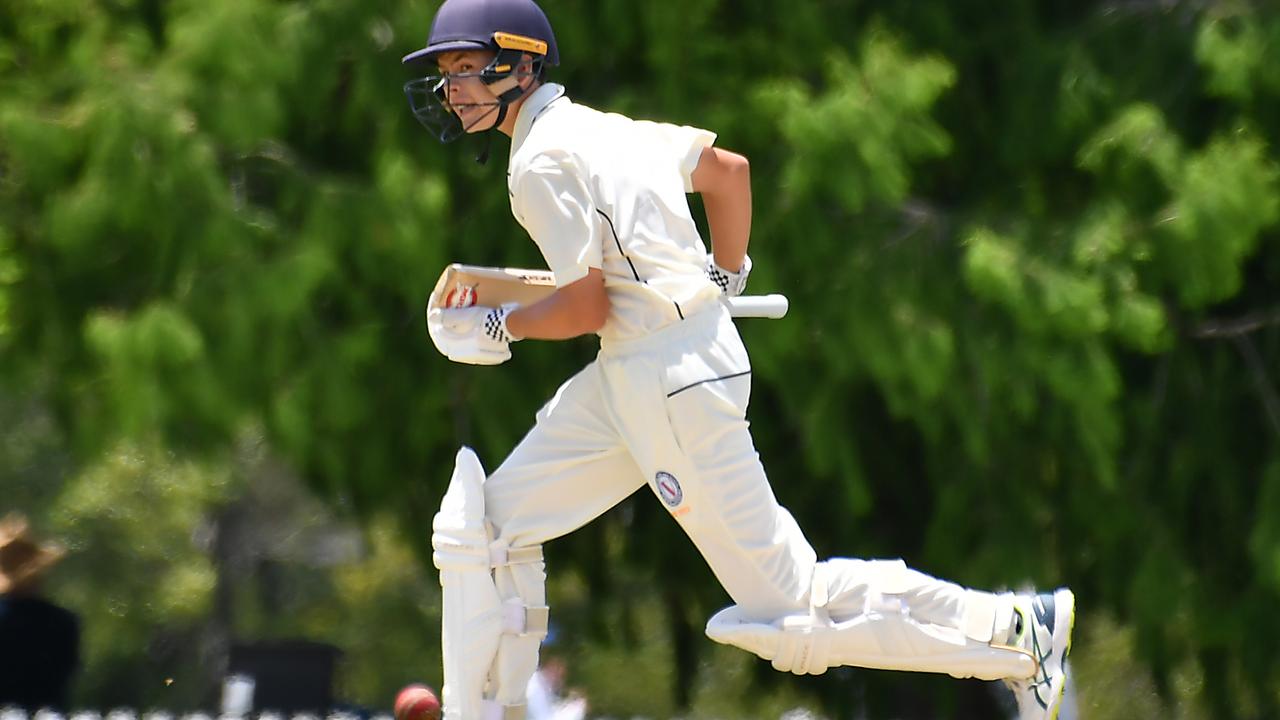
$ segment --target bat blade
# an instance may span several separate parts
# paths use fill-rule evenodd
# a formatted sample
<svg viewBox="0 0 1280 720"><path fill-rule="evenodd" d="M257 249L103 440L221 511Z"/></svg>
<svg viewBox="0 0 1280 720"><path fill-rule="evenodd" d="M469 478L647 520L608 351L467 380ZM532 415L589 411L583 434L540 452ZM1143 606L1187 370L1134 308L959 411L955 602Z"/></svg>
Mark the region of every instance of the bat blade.
<svg viewBox="0 0 1280 720"><path fill-rule="evenodd" d="M525 269L475 266L454 263L448 266L442 274L431 296L432 308L465 307L476 304L494 307L510 302L526 305L534 303L552 294L555 289L554 276L549 271Z"/></svg>

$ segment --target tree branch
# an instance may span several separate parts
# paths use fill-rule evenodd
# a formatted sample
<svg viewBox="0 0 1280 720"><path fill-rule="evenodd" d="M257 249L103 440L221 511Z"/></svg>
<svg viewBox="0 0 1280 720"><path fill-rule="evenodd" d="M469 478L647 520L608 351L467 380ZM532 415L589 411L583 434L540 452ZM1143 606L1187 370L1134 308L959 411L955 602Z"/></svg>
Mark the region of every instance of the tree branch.
<svg viewBox="0 0 1280 720"><path fill-rule="evenodd" d="M1280 325L1280 308L1253 313L1240 318L1228 320L1209 320L1202 323L1192 329L1190 335L1195 338L1234 338L1246 335L1268 327Z"/></svg>

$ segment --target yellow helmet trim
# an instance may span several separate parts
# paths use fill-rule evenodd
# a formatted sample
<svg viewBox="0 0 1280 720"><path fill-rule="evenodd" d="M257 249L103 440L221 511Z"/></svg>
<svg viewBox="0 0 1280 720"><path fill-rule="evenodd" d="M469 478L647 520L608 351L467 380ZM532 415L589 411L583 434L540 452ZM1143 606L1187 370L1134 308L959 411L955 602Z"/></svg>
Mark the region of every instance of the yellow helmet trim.
<svg viewBox="0 0 1280 720"><path fill-rule="evenodd" d="M541 55L546 55L549 46L546 42L525 36L502 32L495 32L493 37L499 48L523 50Z"/></svg>

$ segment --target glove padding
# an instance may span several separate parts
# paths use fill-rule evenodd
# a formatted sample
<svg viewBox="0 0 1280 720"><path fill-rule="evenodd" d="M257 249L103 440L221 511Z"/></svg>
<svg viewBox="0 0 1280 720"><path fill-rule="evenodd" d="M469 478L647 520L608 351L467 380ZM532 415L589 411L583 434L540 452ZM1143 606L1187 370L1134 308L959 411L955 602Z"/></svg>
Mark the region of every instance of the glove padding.
<svg viewBox="0 0 1280 720"><path fill-rule="evenodd" d="M479 365L498 365L510 359L509 343L520 339L512 335L506 327L506 317L519 306L512 302L497 308L482 306L474 306L462 308L433 308L428 310L426 321L428 332L437 350L454 362Z"/></svg>
<svg viewBox="0 0 1280 720"><path fill-rule="evenodd" d="M741 269L736 273L723 269L715 262L714 255L708 254L707 259L706 272L708 276L720 289L723 295L730 297L740 296L744 291L751 268L751 261L748 255L744 257Z"/></svg>

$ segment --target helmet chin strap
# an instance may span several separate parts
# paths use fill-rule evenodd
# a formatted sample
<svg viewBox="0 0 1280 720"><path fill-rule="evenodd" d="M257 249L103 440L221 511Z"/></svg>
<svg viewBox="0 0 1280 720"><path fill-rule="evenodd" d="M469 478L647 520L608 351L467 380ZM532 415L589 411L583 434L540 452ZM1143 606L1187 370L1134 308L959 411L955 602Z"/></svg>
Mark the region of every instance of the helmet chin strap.
<svg viewBox="0 0 1280 720"><path fill-rule="evenodd" d="M493 124L488 130L484 131L481 140L481 146L479 151L475 158L475 162L479 165L486 165L489 158L492 140L492 131L500 127L506 117L508 111L509 105L503 103L498 106L497 116Z"/></svg>
<svg viewBox="0 0 1280 720"><path fill-rule="evenodd" d="M499 96L497 116L493 124L485 133L480 151L474 160L480 165L485 165L489 159L492 136L490 132L498 129L506 119L511 104L527 96L534 87L522 88L518 86ZM518 90L518 94L511 98L506 100L501 99L511 95L513 90Z"/></svg>

